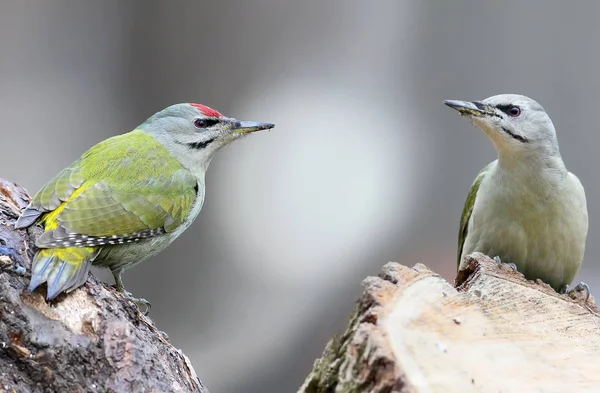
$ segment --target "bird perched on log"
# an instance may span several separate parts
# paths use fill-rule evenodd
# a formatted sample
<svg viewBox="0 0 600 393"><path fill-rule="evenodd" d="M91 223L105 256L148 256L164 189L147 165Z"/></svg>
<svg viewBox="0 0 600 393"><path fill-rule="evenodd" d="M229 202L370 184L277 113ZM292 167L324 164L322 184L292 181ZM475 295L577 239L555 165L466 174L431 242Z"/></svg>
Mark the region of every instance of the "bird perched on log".
<svg viewBox="0 0 600 393"><path fill-rule="evenodd" d="M583 259L588 228L588 216L584 189L578 178L567 170L560 154L555 129L551 120L540 104L524 95L504 94L490 97L482 101L471 102L448 100L444 103L467 117L491 139L498 153L498 159L487 165L477 176L466 199L460 223L458 250L458 269L464 268L464 256L477 251L492 256L499 261L513 264L528 280L540 279L562 294L566 291L578 272ZM581 282L575 289L589 292L588 286Z"/></svg>
<svg viewBox="0 0 600 393"><path fill-rule="evenodd" d="M113 273L117 289L139 304L150 306L146 299L136 299L126 292L121 276L124 270L158 253L174 241L195 219L202 208L205 192L205 173L215 153L228 144L252 132L274 128L274 124L240 121L227 117L205 105L184 103L171 106L157 113L131 132L110 138L92 147L71 165L62 171L38 192L16 222L15 228L25 228L37 223L43 225L44 231L36 240L37 252L33 262L30 292L43 283L47 283L47 299L51 300L62 292L69 292L85 283L91 265L109 268Z"/></svg>

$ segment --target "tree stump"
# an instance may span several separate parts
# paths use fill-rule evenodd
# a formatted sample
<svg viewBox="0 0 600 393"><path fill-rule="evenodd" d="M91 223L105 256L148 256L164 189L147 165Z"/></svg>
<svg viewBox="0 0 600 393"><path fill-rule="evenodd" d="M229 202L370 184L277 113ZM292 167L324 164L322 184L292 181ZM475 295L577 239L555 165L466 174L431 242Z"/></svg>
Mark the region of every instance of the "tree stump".
<svg viewBox="0 0 600 393"><path fill-rule="evenodd" d="M157 330L152 321L141 313L136 305L112 288L90 276L85 285L48 303L44 299L42 291L28 292L26 288L29 282L34 246L29 232L35 233L39 228L28 231L14 229L13 225L23 208L28 204L30 197L22 187L0 179L0 392L30 393L39 392L209 392L198 378L189 360L182 352L171 345L166 334Z"/></svg>
<svg viewBox="0 0 600 393"><path fill-rule="evenodd" d="M364 282L365 289L345 333L329 342L299 392L313 393L354 392L387 393L394 392L410 393L529 392L559 393L570 392L600 392L600 317L593 299L575 299L556 293L549 285L525 280L523 276L504 265L499 265L482 253L470 254L468 267L459 273L455 287L420 263L411 268L394 263L386 263L380 276L367 278Z"/></svg>

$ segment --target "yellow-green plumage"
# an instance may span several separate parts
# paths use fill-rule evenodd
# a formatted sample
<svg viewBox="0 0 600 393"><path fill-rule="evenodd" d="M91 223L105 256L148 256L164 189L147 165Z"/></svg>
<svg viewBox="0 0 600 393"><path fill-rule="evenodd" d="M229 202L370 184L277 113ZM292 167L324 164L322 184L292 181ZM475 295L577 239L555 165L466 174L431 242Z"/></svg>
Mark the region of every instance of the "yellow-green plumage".
<svg viewBox="0 0 600 393"><path fill-rule="evenodd" d="M30 291L44 283L48 284L47 299L52 299L62 292L68 292L85 283L91 264L111 269L118 290L137 303L149 307L149 303L143 299L136 299L126 292L121 276L122 271L162 251L190 226L201 210L204 198L204 177L209 164L217 151L232 142L252 132L274 128L274 124L242 121L226 117L217 111L200 104L182 103L170 106L152 116L130 133L108 139L91 148L78 160L59 174L36 194L15 224L15 228L25 228L37 223L43 225L44 231L35 241L39 249L33 261Z"/></svg>
<svg viewBox="0 0 600 393"><path fill-rule="evenodd" d="M464 243L468 232L468 226L471 216L480 184L484 177L490 169L493 163L490 163L480 171L473 183L466 199L461 217L458 242L457 268L460 269L461 262Z"/></svg>
<svg viewBox="0 0 600 393"><path fill-rule="evenodd" d="M120 245L143 242L148 238L172 232L182 225L188 216L197 197L197 178L169 153L163 145L142 130L135 131L108 139L94 146L78 160L59 174L35 195L30 205L17 223L17 227L25 227L37 222L43 224L44 232L35 242L40 249L35 258L30 290L45 282L49 282L48 299L54 298L59 292L72 290L85 282L90 263L106 266L114 270L135 262L120 254L119 262L113 258Z"/></svg>

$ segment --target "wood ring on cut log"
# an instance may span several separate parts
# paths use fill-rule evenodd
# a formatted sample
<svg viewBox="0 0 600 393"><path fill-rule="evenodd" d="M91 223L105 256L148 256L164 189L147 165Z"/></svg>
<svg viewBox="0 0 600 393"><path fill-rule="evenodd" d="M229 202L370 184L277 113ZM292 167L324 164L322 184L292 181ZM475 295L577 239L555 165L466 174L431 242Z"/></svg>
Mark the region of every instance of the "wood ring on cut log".
<svg viewBox="0 0 600 393"><path fill-rule="evenodd" d="M592 297L587 302L559 294L546 284L525 280L522 275L480 253L468 255L470 265L458 275L456 288L420 263L411 268L396 263L387 263L379 277L370 277L364 281L365 289L345 333L329 342L321 358L316 361L312 371L299 391L309 393L332 392L408 393L533 392L600 392L600 317Z"/></svg>

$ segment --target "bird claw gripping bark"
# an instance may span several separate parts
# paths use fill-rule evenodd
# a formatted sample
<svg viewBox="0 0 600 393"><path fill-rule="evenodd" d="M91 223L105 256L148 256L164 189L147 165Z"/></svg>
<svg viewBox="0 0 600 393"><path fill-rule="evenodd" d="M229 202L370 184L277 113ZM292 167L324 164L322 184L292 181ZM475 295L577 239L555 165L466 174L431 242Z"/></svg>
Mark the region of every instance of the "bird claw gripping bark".
<svg viewBox="0 0 600 393"><path fill-rule="evenodd" d="M113 271L113 275L115 280L115 288L120 292L128 299L134 302L138 307L145 317L149 314L151 307L151 303L147 300L143 298L137 298L133 296L130 292L126 291L121 276L122 270L116 270L118 271ZM142 306L145 310L141 311Z"/></svg>
<svg viewBox="0 0 600 393"><path fill-rule="evenodd" d="M116 290L124 295L124 297L130 300L136 304L144 316L146 316L149 314L151 307L151 303L147 300L144 298L137 298L133 296L131 292L127 291L123 288L119 288L119 286L115 285Z"/></svg>
<svg viewBox="0 0 600 393"><path fill-rule="evenodd" d="M130 292L124 291L123 293L127 299L128 299L134 302L140 309L140 310L145 317L149 314L151 307L151 303L147 300L143 298L137 298L133 296ZM144 310L142 312L142 308L143 306Z"/></svg>
<svg viewBox="0 0 600 393"><path fill-rule="evenodd" d="M11 248L3 246L0 246L0 256L7 256L14 260L16 258L16 254L14 250Z"/></svg>
<svg viewBox="0 0 600 393"><path fill-rule="evenodd" d="M14 268L16 273L20 275L25 275L26 269L17 262L17 255L14 249L10 248L11 247L0 246L0 265L10 266L14 264Z"/></svg>
<svg viewBox="0 0 600 393"><path fill-rule="evenodd" d="M583 293L585 294L584 301L585 302L587 302L590 296L590 290L589 286L585 283L584 282L580 282L580 283L570 290L568 290L568 286L565 286L564 291L561 293L566 293L573 299L579 299L578 293L584 292Z"/></svg>
<svg viewBox="0 0 600 393"><path fill-rule="evenodd" d="M495 256L493 259L496 263L500 265L504 264L505 266L509 267L516 272L518 272L518 269L516 264L515 263L507 262L502 262L499 256Z"/></svg>

